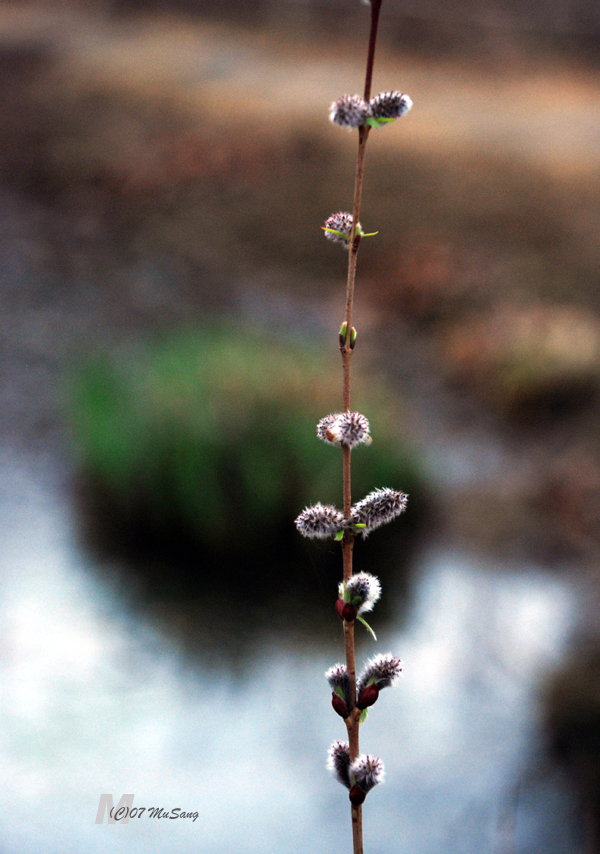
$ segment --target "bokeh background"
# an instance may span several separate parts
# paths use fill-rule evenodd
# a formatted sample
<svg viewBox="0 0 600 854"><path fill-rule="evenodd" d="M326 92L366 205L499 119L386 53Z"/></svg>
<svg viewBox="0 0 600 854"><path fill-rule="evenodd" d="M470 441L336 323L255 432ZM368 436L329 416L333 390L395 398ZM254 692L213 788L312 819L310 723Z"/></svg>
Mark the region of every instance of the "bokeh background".
<svg viewBox="0 0 600 854"><path fill-rule="evenodd" d="M320 226L331 212L350 208L356 138L327 123L327 107L339 94L361 91L369 13L357 0L93 0L0 3L0 263L1 403L0 752L3 770L1 854L125 852L326 852L351 848L346 794L324 769L327 747L344 732L322 673L341 656L340 623L333 609L340 566L337 546L302 542L292 522L307 502L341 500L339 457L313 437L316 420L341 405L337 330L343 314L345 253L322 238ZM385 484L411 493L407 516L356 546L356 567L380 575L385 593L371 620L380 640L360 635L359 660L389 649L406 661L402 685L383 694L363 730L362 748L384 758L388 782L370 795L364 813L367 852L558 854L600 851L600 675L598 558L600 554L600 6L587 0L460 0L384 0L374 91L398 88L414 98L413 112L370 136L362 224L378 234L360 247L354 405L370 417L375 444L355 453L356 495ZM198 820L134 819L127 825L94 824L101 793L135 793L134 806L198 811Z"/></svg>

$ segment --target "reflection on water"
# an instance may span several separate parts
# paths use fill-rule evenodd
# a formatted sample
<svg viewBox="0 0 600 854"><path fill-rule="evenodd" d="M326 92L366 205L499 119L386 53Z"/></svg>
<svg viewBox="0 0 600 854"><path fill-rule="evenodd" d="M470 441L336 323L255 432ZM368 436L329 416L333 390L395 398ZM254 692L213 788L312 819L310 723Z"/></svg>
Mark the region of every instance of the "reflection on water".
<svg viewBox="0 0 600 854"><path fill-rule="evenodd" d="M115 851L140 852L327 852L350 849L347 797L324 769L325 752L333 739L343 735L343 723L329 710L329 692L322 674L340 653L316 644L276 644L265 635L241 674L182 656L176 640L130 609L126 598L108 577L91 571L89 560L76 545L69 503L63 491L29 461L5 453L0 513L3 541L0 621L3 685L0 703L4 806L3 854ZM388 852L578 852L569 817L573 807L559 777L539 763L534 698L540 676L558 657L575 620L575 596L562 582L532 567L518 573L504 567L470 563L459 554L438 551L425 554L418 569L413 608L401 632L385 626L377 645L363 637L359 654L391 650L405 660L405 677L399 687L384 693L363 730L362 749L381 755L387 766L387 784L371 794L364 814L368 854ZM125 826L94 825L100 793L135 793L134 805L199 811L198 821L137 818Z"/></svg>

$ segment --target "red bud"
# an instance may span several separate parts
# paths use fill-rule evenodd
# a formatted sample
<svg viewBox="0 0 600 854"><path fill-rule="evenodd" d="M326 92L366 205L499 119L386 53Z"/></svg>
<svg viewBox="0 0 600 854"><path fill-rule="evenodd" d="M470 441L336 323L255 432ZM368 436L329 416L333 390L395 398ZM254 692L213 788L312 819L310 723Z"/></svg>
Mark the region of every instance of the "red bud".
<svg viewBox="0 0 600 854"><path fill-rule="evenodd" d="M345 621L352 622L356 618L357 614L357 610L351 603L347 603L343 605L342 612L342 616Z"/></svg>
<svg viewBox="0 0 600 854"><path fill-rule="evenodd" d="M366 793L355 784L350 790L349 794L349 798L353 806L357 807L361 805L364 801L366 797Z"/></svg>
<svg viewBox="0 0 600 854"><path fill-rule="evenodd" d="M374 683L366 686L360 693L357 702L357 707L362 710L374 704L378 698L379 694L379 690L376 684Z"/></svg>
<svg viewBox="0 0 600 854"><path fill-rule="evenodd" d="M347 706L344 700L334 691L332 694L332 707L341 717L345 719L348 717L349 713Z"/></svg>
<svg viewBox="0 0 600 854"><path fill-rule="evenodd" d="M343 620L343 614L344 602L342 599L338 599L335 605L336 611L341 620L342 618Z"/></svg>

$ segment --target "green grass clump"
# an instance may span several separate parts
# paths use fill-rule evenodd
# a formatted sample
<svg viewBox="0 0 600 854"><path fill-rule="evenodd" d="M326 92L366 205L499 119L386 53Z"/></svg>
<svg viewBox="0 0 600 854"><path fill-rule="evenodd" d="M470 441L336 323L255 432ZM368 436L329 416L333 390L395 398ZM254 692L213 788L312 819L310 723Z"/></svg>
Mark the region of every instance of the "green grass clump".
<svg viewBox="0 0 600 854"><path fill-rule="evenodd" d="M317 420L336 408L340 368L336 351L327 362L305 347L250 334L237 327L189 331L157 340L141 353L125 358L98 356L79 369L72 387L72 420L88 495L105 536L175 557L183 553L199 562L214 561L237 567L242 575L258 565L268 574L277 566L287 572L305 548L292 523L304 506L319 500L341 505L341 452L318 441L315 431ZM370 418L374 444L353 452L353 491L357 500L378 485L411 490L416 476L404 446L395 408L380 389L372 388L369 395L356 391L361 410Z"/></svg>

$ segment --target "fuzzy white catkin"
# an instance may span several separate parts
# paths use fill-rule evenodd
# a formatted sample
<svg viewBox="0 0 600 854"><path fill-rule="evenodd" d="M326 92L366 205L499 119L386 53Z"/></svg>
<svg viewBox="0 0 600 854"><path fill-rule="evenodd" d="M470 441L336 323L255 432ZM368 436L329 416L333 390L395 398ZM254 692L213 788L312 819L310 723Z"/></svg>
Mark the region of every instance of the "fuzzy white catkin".
<svg viewBox="0 0 600 854"><path fill-rule="evenodd" d="M344 523L344 518L343 513L333 506L324 506L320 502L315 505L308 507L299 515L295 521L296 527L301 534L306 537L324 539L335 536L343 527Z"/></svg>
<svg viewBox="0 0 600 854"><path fill-rule="evenodd" d="M363 125L370 114L370 107L368 103L358 95L344 95L331 104L329 112L329 119L333 123L351 130L359 127Z"/></svg>

